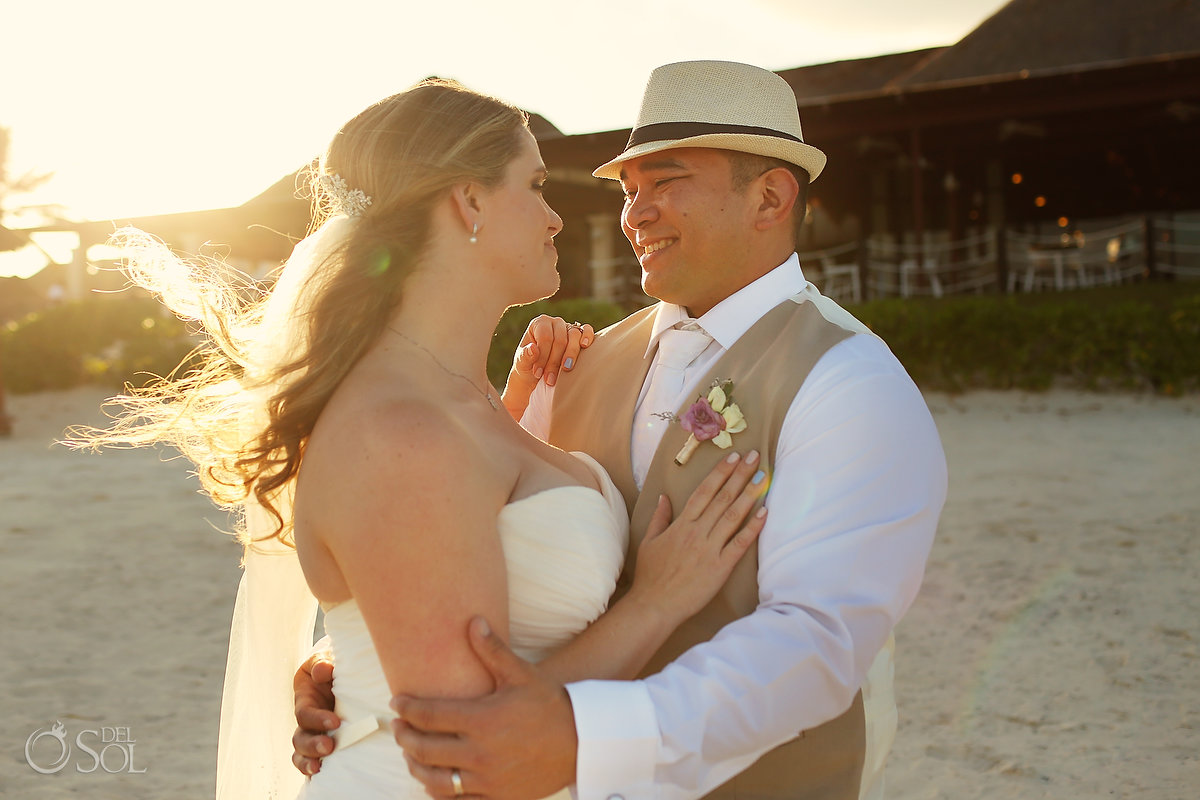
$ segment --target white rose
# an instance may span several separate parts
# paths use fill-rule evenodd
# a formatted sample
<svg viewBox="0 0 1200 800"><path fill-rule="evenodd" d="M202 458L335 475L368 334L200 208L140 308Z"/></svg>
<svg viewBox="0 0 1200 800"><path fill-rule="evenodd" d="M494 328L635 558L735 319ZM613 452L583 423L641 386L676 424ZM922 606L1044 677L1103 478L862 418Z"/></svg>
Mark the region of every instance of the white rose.
<svg viewBox="0 0 1200 800"><path fill-rule="evenodd" d="M746 429L746 422L744 417L737 404L731 404L723 409L721 413L727 424L723 433L731 434L740 432Z"/></svg>

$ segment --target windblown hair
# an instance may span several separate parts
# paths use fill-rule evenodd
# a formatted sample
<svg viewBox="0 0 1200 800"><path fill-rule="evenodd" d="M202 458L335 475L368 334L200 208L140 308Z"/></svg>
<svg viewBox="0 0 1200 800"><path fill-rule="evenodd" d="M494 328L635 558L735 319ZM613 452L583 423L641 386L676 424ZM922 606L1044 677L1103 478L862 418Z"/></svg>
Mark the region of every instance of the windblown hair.
<svg viewBox="0 0 1200 800"><path fill-rule="evenodd" d="M238 508L253 500L275 519L275 532L264 538L292 546L290 494L310 433L337 387L383 331L401 296L404 282L429 244L433 210L454 185L468 180L489 187L501 184L507 164L519 153L521 131L527 128L527 115L515 107L447 81L432 79L368 107L339 130L312 177L314 208L310 240L319 241L323 226L342 225L348 230L320 258L283 315L249 279L215 262L180 260L158 241L138 231L118 231L118 244L131 249L125 269L134 282L154 292L177 315L198 322L205 337L198 368L112 399L124 407L108 430L74 430L68 443L77 446L139 446L163 442L176 447L195 464L204 489L221 506ZM355 218L334 217L338 209L319 178L336 175L371 198L371 204Z"/></svg>

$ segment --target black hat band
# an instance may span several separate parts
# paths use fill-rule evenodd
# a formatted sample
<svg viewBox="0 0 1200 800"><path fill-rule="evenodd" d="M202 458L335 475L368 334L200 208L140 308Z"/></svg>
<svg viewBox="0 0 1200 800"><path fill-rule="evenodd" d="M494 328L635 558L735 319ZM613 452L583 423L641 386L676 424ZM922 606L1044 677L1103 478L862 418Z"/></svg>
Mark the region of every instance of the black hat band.
<svg viewBox="0 0 1200 800"><path fill-rule="evenodd" d="M763 136L783 139L803 144L802 139L793 135L773 129L754 126L714 123L692 122L668 122L645 125L632 130L626 149L649 142L677 140L712 134L743 134Z"/></svg>

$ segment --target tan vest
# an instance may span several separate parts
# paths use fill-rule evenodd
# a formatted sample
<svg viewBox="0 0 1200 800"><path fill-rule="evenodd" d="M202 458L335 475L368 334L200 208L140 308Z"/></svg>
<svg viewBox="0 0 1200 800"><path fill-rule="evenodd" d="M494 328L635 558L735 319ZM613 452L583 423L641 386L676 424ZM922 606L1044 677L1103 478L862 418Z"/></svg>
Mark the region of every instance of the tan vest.
<svg viewBox="0 0 1200 800"><path fill-rule="evenodd" d="M685 467L672 462L689 435L676 424L670 425L652 461L642 492L637 491L632 471L630 439L637 397L653 358L643 358L652 331L655 311L653 305L600 332L585 356L586 364L560 381L555 390L549 442L563 449L584 451L596 458L608 471L631 509L630 550L624 576L631 576L637 549L660 494L667 494L676 512L683 507L692 490L729 451L703 442ZM762 454L761 468L770 476L780 430L797 391L819 358L831 347L853 333L827 321L811 303L785 301L764 316L716 361L697 387L703 393L715 379L734 381L733 395L747 420L747 429L733 436L733 448L744 454L754 447ZM754 765L707 796L720 799L799 798L806 800L857 800L865 755L865 722L860 691L849 710L836 719L809 730L764 755ZM758 603L757 552L752 548L735 568L727 583L705 609L682 625L652 659L643 674L654 674L697 643L709 640L727 623L753 612Z"/></svg>

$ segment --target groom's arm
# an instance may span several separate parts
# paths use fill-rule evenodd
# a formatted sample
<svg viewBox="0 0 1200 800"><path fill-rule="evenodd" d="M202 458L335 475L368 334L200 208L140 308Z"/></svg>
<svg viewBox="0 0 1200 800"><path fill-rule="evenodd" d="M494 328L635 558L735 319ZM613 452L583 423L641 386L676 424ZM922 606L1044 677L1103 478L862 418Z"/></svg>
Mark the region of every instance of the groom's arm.
<svg viewBox="0 0 1200 800"><path fill-rule="evenodd" d="M859 689L868 668L917 592L945 493L945 463L936 431L919 392L882 344L870 337L856 337L839 345L837 358L821 360L791 407L782 433L767 505L772 510L759 544L760 606L752 614L725 627L714 640L695 647L659 674L638 682L587 682L568 686L578 741L576 774L579 800L697 797L718 786L773 747L844 712ZM488 729L499 707L513 719L540 720L540 711L516 691L487 710L459 708L449 729L436 702L405 701L400 710L412 725L465 732ZM505 738L475 737L470 746L438 754L428 738L405 726L401 744L421 747L434 764L510 764L524 754L506 748ZM451 797L448 778L414 769L436 796ZM534 796L499 791L492 797L525 800ZM536 724L563 726L561 715ZM561 744L546 750L546 757L557 759ZM525 759L523 769L536 771L537 760ZM479 782L494 787L481 766Z"/></svg>

